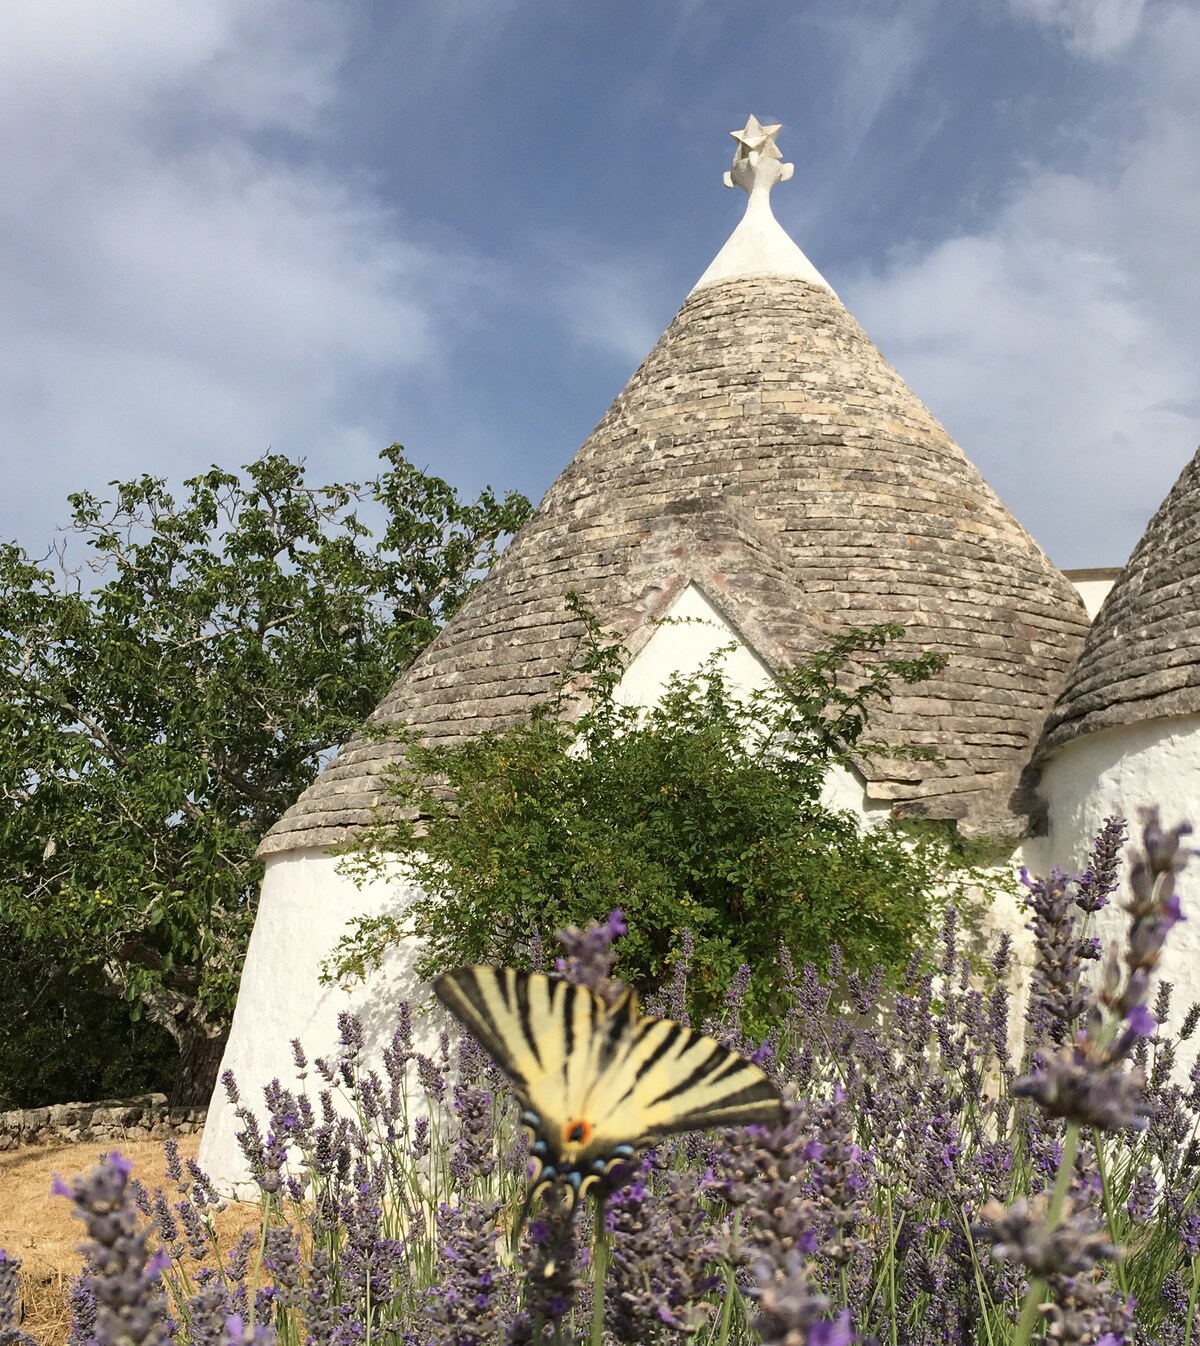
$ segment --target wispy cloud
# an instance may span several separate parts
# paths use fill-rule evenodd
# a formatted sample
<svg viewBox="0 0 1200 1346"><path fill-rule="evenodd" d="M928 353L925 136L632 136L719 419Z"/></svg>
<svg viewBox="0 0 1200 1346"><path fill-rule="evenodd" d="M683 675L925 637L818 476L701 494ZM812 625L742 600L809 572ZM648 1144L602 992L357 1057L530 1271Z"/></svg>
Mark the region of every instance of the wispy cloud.
<svg viewBox="0 0 1200 1346"><path fill-rule="evenodd" d="M941 112L927 107L914 117L909 100L945 34L954 28L954 18L938 0L822 0L812 5L799 6L791 16L788 35L793 47L809 54L818 71L813 72L814 94L808 109L810 122L786 126L786 151L797 160L803 190L782 196L776 205L782 221L804 245L820 247L822 234L840 230L841 222L869 211L881 183L892 177L906 178L914 162L938 128ZM898 121L905 129L902 137L891 134L890 127ZM886 155L880 153L881 142L889 146Z"/></svg>
<svg viewBox="0 0 1200 1346"><path fill-rule="evenodd" d="M838 154L848 159L856 158L878 121L913 81L930 51L929 26L934 20L935 4L912 0L908 3L880 8L873 5L861 9L846 5L831 20L835 45L844 62L837 78L834 113L838 130Z"/></svg>
<svg viewBox="0 0 1200 1346"><path fill-rule="evenodd" d="M1200 236L1200 170L1194 152L1194 127L1200 114L1200 87L1178 74L1200 67L1200 15L1178 6L1159 14L1134 74L1151 110L1130 116L1126 138L1073 175L1032 166L1011 187L1006 206L986 228L947 239L922 255L898 257L880 271L855 277L842 290L875 338L1006 499L1030 501L1021 518L1062 565L1121 564L1194 446L1200 426L1200 333L1194 319L1200 305L1200 281L1186 241ZM1118 521L1095 530L1096 516Z"/></svg>
<svg viewBox="0 0 1200 1346"><path fill-rule="evenodd" d="M579 233L542 234L540 253L542 264L538 283L530 287L531 295L540 297L557 322L582 346L613 356L632 367L640 363L657 340L674 310L671 300L661 297L662 277L649 258L645 262L619 255Z"/></svg>
<svg viewBox="0 0 1200 1346"><path fill-rule="evenodd" d="M1142 22L1147 0L1010 0L1013 10L1019 15L1059 32L1070 49L1091 59L1111 57L1125 48L1133 40Z"/></svg>
<svg viewBox="0 0 1200 1346"><path fill-rule="evenodd" d="M110 477L148 470L173 474L316 442L372 449L347 475L369 465L387 432L361 423L365 390L400 371L437 366L447 324L474 282L472 259L406 240L403 224L350 172L333 177L313 151L336 97L346 28L340 7L306 0L245 5L229 0L166 8L150 0L116 0L99 8L42 0L14 11L0 57L0 177L13 185L0 204L0 337L7 356L0 373L0 457L8 466L0 534L27 536L29 516L62 518L64 490L100 485Z"/></svg>

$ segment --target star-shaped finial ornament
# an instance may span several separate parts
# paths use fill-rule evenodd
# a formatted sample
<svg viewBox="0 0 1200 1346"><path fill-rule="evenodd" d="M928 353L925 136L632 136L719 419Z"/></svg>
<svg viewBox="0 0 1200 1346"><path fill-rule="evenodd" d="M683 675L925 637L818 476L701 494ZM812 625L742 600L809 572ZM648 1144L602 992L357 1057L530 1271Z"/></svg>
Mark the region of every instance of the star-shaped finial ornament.
<svg viewBox="0 0 1200 1346"><path fill-rule="evenodd" d="M737 144L731 170L723 176L726 187L739 186L749 194L766 194L777 182L789 180L793 171L793 165L781 163L782 154L775 143L775 137L781 129L781 124L764 125L752 114L743 129L730 132Z"/></svg>
<svg viewBox="0 0 1200 1346"><path fill-rule="evenodd" d="M762 125L755 116L750 115L745 127L730 133L739 144L735 154L735 161L748 157L752 151L777 160L782 158L782 154L774 142L774 138L782 128L782 124Z"/></svg>

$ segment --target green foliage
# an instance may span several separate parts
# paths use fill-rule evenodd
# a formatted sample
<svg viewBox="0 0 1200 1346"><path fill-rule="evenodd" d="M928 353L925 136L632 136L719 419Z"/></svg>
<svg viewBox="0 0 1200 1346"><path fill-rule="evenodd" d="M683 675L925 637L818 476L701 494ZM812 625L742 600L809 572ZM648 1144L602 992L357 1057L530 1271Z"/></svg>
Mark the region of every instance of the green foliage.
<svg viewBox="0 0 1200 1346"><path fill-rule="evenodd" d="M834 941L854 965L901 966L932 927L942 881L956 868L944 833L913 836L891 823L862 830L854 816L821 803L826 772L884 749L866 736L868 708L887 701L893 682L919 683L943 666L936 655L908 661L884 656L899 627L849 631L766 693L739 699L712 662L697 678L673 681L658 705L645 714L616 699L624 655L577 606L587 630L572 680L586 679L589 704L573 718L567 690L527 722L505 732L476 735L454 748L408 743L405 764L388 780L389 808L350 856L351 871L374 875L394 856L422 893L400 919L386 915L356 921L331 958L327 976L366 976L390 945L412 933L426 941L418 969L424 977L471 960L528 966L532 940L621 907L632 931L621 945L621 973L642 990L662 985L685 930L696 941L690 984L696 1013L712 1012L742 963L756 970L755 1014L769 1009L781 942L800 960L826 967Z"/></svg>
<svg viewBox="0 0 1200 1346"><path fill-rule="evenodd" d="M135 1022L101 974L92 969L70 970L65 963L49 959L8 929L0 928L0 1111L74 1101L122 1097L148 1092L169 1090L178 1065L178 1050L166 1030L144 1018Z"/></svg>
<svg viewBox="0 0 1200 1346"><path fill-rule="evenodd" d="M381 472L366 484L308 485L303 466L273 453L234 473L215 468L187 482L187 497L177 502L154 477L116 484L113 500L74 494L70 541L85 548L85 562L72 571L64 547L53 564L31 560L15 542L0 546L0 921L53 961L100 970L130 1001L170 1031L185 1050L188 1035L214 1039L229 1020L261 874L254 853L263 835L316 774L330 747L346 739L460 603L530 508L519 495L462 502L447 483L416 470L395 445L381 454ZM364 503L387 519L378 539L357 516Z"/></svg>

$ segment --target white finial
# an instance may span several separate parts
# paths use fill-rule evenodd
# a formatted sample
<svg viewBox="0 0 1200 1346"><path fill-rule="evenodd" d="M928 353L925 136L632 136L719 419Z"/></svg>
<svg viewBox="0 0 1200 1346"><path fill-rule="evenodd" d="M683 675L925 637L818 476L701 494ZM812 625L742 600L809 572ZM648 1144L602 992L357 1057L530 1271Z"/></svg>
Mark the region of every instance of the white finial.
<svg viewBox="0 0 1200 1346"><path fill-rule="evenodd" d="M782 154L774 142L782 124L763 125L753 114L742 129L730 132L737 144L732 166L724 175L725 186L741 188L749 195L745 215L735 231L693 289L742 276L763 275L800 278L828 290L832 288L777 222L771 209L769 195L773 186L792 177L794 165L782 162Z"/></svg>
<svg viewBox="0 0 1200 1346"><path fill-rule="evenodd" d="M731 170L724 174L724 183L727 188L740 187L750 195L759 190L768 192L778 182L790 180L794 170L794 164L780 162L783 156L775 143L775 137L782 128L782 124L763 125L751 114L744 128L729 133L738 142Z"/></svg>

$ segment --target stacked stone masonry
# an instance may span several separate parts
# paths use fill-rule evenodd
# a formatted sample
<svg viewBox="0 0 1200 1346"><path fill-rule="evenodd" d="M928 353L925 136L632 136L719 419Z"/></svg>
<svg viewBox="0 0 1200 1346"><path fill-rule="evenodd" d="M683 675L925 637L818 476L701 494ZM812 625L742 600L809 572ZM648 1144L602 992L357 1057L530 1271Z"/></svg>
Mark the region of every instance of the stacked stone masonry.
<svg viewBox="0 0 1200 1346"><path fill-rule="evenodd" d="M7 1152L23 1146L135 1139L158 1139L191 1134L202 1130L207 1111L204 1107L170 1108L165 1095L156 1093L132 1098L88 1103L75 1102L0 1113L0 1152Z"/></svg>
<svg viewBox="0 0 1200 1346"><path fill-rule="evenodd" d="M1049 720L1041 752L1057 748L1083 734L1160 718L1200 713L1200 634L1195 619L1200 591L1200 453L1190 461L1158 511L1096 617L1082 653Z"/></svg>
<svg viewBox="0 0 1200 1346"><path fill-rule="evenodd" d="M932 746L940 762L872 761L864 769L869 795L905 814L958 819L965 831L1013 834L1024 829L1028 796L1021 772L1084 638L1088 621L1078 596L882 356L833 293L802 280L764 277L717 283L695 292L486 580L380 705L375 720L409 726L428 740L457 741L467 734L512 725L557 689L583 632L564 606L566 591L577 590L603 624L636 649L685 583L695 583L773 669L783 671L848 627L896 621L908 629L905 653L943 651L950 661L936 681L901 692L872 727L897 743ZM396 746L363 736L352 741L267 837L263 853L334 845L368 821L383 767L396 758Z"/></svg>

